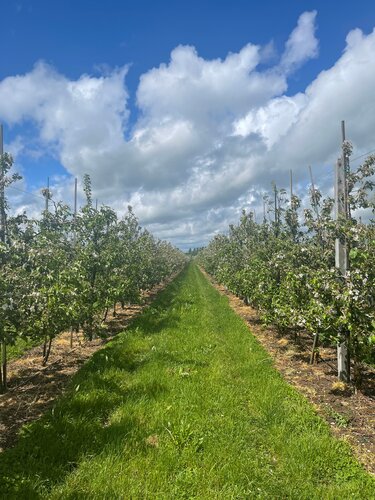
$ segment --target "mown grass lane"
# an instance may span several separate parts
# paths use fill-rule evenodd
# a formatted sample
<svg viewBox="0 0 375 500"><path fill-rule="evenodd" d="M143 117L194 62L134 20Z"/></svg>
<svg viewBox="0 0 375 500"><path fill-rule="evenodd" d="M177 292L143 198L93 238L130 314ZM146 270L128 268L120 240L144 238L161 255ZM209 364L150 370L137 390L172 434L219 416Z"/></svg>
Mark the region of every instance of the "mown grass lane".
<svg viewBox="0 0 375 500"><path fill-rule="evenodd" d="M332 499L370 499L375 497L375 482L353 458L347 445L332 437L328 427L299 393L285 382L272 365L271 359L250 333L246 325L230 308L226 297L221 296L192 263L128 329L95 355L75 376L67 393L45 417L25 428L16 447L0 455L0 498L105 499L241 499L245 498Z"/></svg>

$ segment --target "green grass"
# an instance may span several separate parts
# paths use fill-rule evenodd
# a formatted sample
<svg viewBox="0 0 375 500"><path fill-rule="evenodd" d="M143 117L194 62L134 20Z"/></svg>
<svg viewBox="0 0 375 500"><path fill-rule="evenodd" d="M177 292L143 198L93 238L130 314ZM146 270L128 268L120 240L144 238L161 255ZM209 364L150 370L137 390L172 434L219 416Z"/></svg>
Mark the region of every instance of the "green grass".
<svg viewBox="0 0 375 500"><path fill-rule="evenodd" d="M271 359L250 333L244 323L229 307L227 298L220 296L195 266L191 264L127 330L95 355L75 376L67 393L44 418L24 428L16 447L0 455L0 494L3 498L98 499L270 499L374 499L375 482L353 458L347 445L333 438L326 423L321 420L303 397L287 384L273 367Z"/></svg>

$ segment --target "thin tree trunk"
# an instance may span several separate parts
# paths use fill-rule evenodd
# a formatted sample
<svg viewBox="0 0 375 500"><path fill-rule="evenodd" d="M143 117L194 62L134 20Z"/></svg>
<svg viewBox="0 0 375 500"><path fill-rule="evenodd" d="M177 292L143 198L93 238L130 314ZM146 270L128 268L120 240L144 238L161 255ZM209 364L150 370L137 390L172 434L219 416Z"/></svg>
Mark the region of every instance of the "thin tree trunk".
<svg viewBox="0 0 375 500"><path fill-rule="evenodd" d="M6 343L2 341L1 346L1 355L2 375L2 387L3 391L7 391L7 362Z"/></svg>
<svg viewBox="0 0 375 500"><path fill-rule="evenodd" d="M109 310L109 309L108 305L105 310L105 312L102 322L105 322L106 321Z"/></svg>
<svg viewBox="0 0 375 500"><path fill-rule="evenodd" d="M53 338L51 337L50 336L48 343L45 355L43 361L43 366L47 366L46 365L48 361L51 350L51 347Z"/></svg>
<svg viewBox="0 0 375 500"><path fill-rule="evenodd" d="M5 392L6 390L7 383L6 364L5 367L5 372L4 369L3 363L0 363L0 392ZM3 346L5 345L2 341L0 344L0 352L1 360L3 357Z"/></svg>
<svg viewBox="0 0 375 500"><path fill-rule="evenodd" d="M312 350L310 358L310 364L314 364L315 361L315 364L318 360L318 353L317 349L319 344L319 335L320 334L316 333L314 334L314 338Z"/></svg>
<svg viewBox="0 0 375 500"><path fill-rule="evenodd" d="M0 392L2 392L3 385L2 378L2 369L0 364ZM1 345L0 347L0 355L1 353Z"/></svg>
<svg viewBox="0 0 375 500"><path fill-rule="evenodd" d="M48 337L46 335L44 338L43 353L43 359L45 358L47 350Z"/></svg>

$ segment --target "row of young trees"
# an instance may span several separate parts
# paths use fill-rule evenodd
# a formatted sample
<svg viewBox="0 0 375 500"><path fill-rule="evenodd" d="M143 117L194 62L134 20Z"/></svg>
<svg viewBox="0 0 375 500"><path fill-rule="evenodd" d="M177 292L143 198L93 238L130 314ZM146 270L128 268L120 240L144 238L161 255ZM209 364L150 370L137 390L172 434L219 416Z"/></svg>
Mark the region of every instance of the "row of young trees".
<svg viewBox="0 0 375 500"><path fill-rule="evenodd" d="M354 172L348 172L346 198L350 217L333 217L334 200L328 197L324 199L320 191L312 187L310 191L311 208L302 209L300 198L294 195L288 201L285 190L274 190L275 200L271 205L273 220L256 223L252 214L243 212L239 225L230 225L229 235L217 235L198 257L198 261L215 279L257 309L265 322L276 325L280 333L306 331L323 341L335 344L342 342L344 334L354 363L354 381L360 386L363 361L375 362L375 220L364 223L352 214L365 208L374 215L375 205L371 193L374 186L375 156L371 156ZM344 277L335 265L335 244L339 241L345 241L348 258L348 270ZM351 155L351 148L347 145L347 155Z"/></svg>
<svg viewBox="0 0 375 500"><path fill-rule="evenodd" d="M155 239L147 230L142 229L130 207L122 219L109 207L93 208L90 178L85 175L84 184L86 203L76 214L66 205L53 202L49 190L43 192L50 209L45 211L40 218L30 219L26 214L5 218L7 208L5 198L1 202L4 221L0 243L0 336L2 360L0 372L0 388L6 389L6 350L8 345L13 345L21 338L44 342L43 364L47 362L53 339L63 331L81 329L87 340L105 334L105 320L109 308L120 302L123 306L129 302L135 303L139 300L143 291L148 290L184 266L186 257L169 243ZM10 176L9 171L12 165L12 157L6 153L0 156L2 188L19 179L17 175Z"/></svg>

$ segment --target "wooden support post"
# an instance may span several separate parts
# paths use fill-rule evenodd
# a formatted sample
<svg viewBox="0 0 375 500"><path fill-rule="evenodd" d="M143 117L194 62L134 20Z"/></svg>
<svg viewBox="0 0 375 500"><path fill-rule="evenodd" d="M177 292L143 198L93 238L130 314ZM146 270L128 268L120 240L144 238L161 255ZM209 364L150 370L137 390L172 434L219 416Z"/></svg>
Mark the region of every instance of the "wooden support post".
<svg viewBox="0 0 375 500"><path fill-rule="evenodd" d="M310 164L309 167L309 171L311 184L313 208L316 214L318 222L320 217L319 212L318 202L316 197L315 186L314 182L312 168ZM314 335L314 337L312 351L310 359L310 364L314 364L313 363L318 361L318 354L319 338L319 334L317 331ZM318 233L319 235L320 231L319 229Z"/></svg>
<svg viewBox="0 0 375 500"><path fill-rule="evenodd" d="M77 209L77 182L78 184L77 178L75 178L74 191L74 216L76 219Z"/></svg>
<svg viewBox="0 0 375 500"><path fill-rule="evenodd" d="M278 229L279 223L277 197L278 193L276 183L274 182L272 182L272 184L274 192L274 216L275 230L275 234L278 235Z"/></svg>
<svg viewBox="0 0 375 500"><path fill-rule="evenodd" d="M77 207L77 178L75 178L74 187L74 204L73 233L73 246L75 249L76 241L76 227ZM73 348L73 333L74 329L72 325L70 333L70 347Z"/></svg>
<svg viewBox="0 0 375 500"><path fill-rule="evenodd" d="M318 201L316 197L315 187L312 170L311 165L309 165L309 171L311 184L312 192L312 198L314 207L313 207L318 219L319 219L319 212Z"/></svg>
<svg viewBox="0 0 375 500"><path fill-rule="evenodd" d="M264 197L263 198L263 222L265 225L267 221L266 214L266 201Z"/></svg>
<svg viewBox="0 0 375 500"><path fill-rule="evenodd" d="M336 220L346 218L347 214L345 190L346 192L346 174L344 164L341 157L336 161L335 184L335 216ZM338 378L345 382L350 382L350 359L348 347L349 332L343 331L339 332L340 338L337 348ZM335 267L339 270L342 277L345 281L346 273L348 268L347 249L346 240L342 237L340 237L335 239Z"/></svg>
<svg viewBox="0 0 375 500"><path fill-rule="evenodd" d="M50 181L48 176L47 178L47 186L45 200L45 208L46 214L49 210L49 206L50 190Z"/></svg>
<svg viewBox="0 0 375 500"><path fill-rule="evenodd" d="M0 241L5 243L5 232L6 228L5 211L5 191L4 174L5 176L3 161L2 157L4 152L3 149L3 126L4 125L0 124Z"/></svg>
<svg viewBox="0 0 375 500"><path fill-rule="evenodd" d="M5 197L5 192L4 175L5 175L3 163L3 126L4 125L0 124L0 239L3 244L6 240L6 230ZM0 386L2 390L6 391L7 387L7 346L4 338L1 342L1 359L0 382ZM2 332L3 334L6 332Z"/></svg>
<svg viewBox="0 0 375 500"><path fill-rule="evenodd" d="M274 200L275 218L275 225L277 226L278 221L277 206L277 188L275 183L274 186Z"/></svg>
<svg viewBox="0 0 375 500"><path fill-rule="evenodd" d="M344 199L346 214L346 218L350 220L350 209L348 197L349 194L348 191L347 177L349 173L350 169L349 158L345 152L345 149L344 144L346 140L345 120L344 122L344 119L341 123L342 143L342 161L345 174L345 184Z"/></svg>
<svg viewBox="0 0 375 500"><path fill-rule="evenodd" d="M73 225L73 244L75 247L76 239L76 227L77 209L77 178L75 178L74 189L74 206Z"/></svg>
<svg viewBox="0 0 375 500"><path fill-rule="evenodd" d="M290 168L290 204L292 208L293 189L293 172Z"/></svg>

